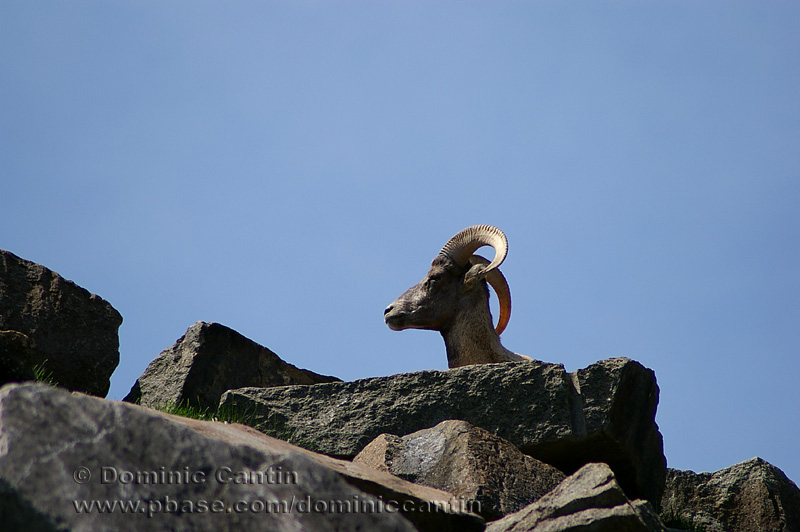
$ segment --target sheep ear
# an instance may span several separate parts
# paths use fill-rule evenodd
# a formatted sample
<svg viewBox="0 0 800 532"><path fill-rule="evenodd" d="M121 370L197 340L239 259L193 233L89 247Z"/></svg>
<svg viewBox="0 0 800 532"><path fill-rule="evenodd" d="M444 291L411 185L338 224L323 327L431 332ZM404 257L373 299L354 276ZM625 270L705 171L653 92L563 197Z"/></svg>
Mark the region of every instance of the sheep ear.
<svg viewBox="0 0 800 532"><path fill-rule="evenodd" d="M468 270L465 276L464 284L468 286L472 285L476 282L484 279L486 268L486 264L476 263Z"/></svg>

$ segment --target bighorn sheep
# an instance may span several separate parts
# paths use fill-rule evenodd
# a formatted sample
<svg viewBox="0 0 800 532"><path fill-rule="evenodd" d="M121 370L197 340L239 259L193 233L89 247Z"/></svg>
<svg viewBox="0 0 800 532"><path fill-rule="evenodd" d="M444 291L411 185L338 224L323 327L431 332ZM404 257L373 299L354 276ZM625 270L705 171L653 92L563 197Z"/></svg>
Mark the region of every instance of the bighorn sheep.
<svg viewBox="0 0 800 532"><path fill-rule="evenodd" d="M465 365L526 360L531 358L511 352L501 345L500 336L510 319L511 303L509 286L498 267L506 257L508 246L505 234L497 228L489 225L476 225L464 229L450 239L432 262L431 269L423 280L409 289L385 309L384 320L393 331L414 328L439 331L444 339L449 367L453 368ZM487 280L499 297L500 314L496 328L492 326ZM495 257L491 262L473 252L486 244L495 248Z"/></svg>

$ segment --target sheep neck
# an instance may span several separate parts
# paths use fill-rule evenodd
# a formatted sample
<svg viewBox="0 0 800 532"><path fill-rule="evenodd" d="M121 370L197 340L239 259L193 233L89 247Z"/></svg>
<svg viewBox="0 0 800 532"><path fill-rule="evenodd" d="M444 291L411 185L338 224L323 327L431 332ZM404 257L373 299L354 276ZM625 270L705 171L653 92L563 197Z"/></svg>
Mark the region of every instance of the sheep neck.
<svg viewBox="0 0 800 532"><path fill-rule="evenodd" d="M494 330L487 300L484 305L470 305L463 308L457 315L450 326L440 331L445 343L448 362L450 368L473 364L510 361L518 359L511 352L502 346L499 335Z"/></svg>

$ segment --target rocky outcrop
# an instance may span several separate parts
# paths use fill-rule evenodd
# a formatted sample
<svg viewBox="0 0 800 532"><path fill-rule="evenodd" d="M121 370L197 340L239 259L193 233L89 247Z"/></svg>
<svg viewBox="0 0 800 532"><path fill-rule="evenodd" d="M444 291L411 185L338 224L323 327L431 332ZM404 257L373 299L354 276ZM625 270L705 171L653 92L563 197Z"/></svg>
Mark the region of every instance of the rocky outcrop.
<svg viewBox="0 0 800 532"><path fill-rule="evenodd" d="M648 502L640 500L631 501L627 498L617 483L611 470L606 464L593 463L588 464L566 479L551 492L522 510L489 524L486 532L573 532L583 531L602 532L663 532L667 531Z"/></svg>
<svg viewBox="0 0 800 532"><path fill-rule="evenodd" d="M691 471L668 470L666 487L662 501L661 515L665 522L677 528L701 529L707 532L735 531L740 532L783 532L800 531L800 490L780 469L759 458L754 458L713 473L695 473Z"/></svg>
<svg viewBox="0 0 800 532"><path fill-rule="evenodd" d="M619 358L602 361L569 375L562 366L538 361L467 366L444 371L428 371L340 383L323 384L307 387L290 386L281 388L244 388L223 393L221 405L247 412L258 429L331 456L351 459L382 432L403 436L450 419L464 420L510 442L523 452L570 474L588 462L607 462L614 471L621 486L630 498L645 498L657 505L660 501L666 469L661 435L654 420L658 397L658 388L652 371L629 359Z"/></svg>
<svg viewBox="0 0 800 532"><path fill-rule="evenodd" d="M124 400L152 407L187 404L201 409L214 409L218 406L221 394L230 389L251 386L265 387L295 385L304 385L340 381L334 377L320 375L308 370L300 369L284 361L273 352L225 326L217 323L196 322L172 347L165 350L151 362Z"/></svg>
<svg viewBox="0 0 800 532"><path fill-rule="evenodd" d="M667 470L655 416L659 393L653 372L626 358L605 360L569 374L561 366L538 361L470 366L346 382L286 364L275 353L220 324L198 322L150 364L125 399L145 406L96 398L107 394L110 377L119 360L117 331L123 318L107 302L44 267L0 250L0 385L36 379L56 384L8 384L0 388L0 527L3 531L164 530L332 530L509 532L602 531L665 532L652 506L661 505L661 519L675 530L800 532L800 489L777 468L758 457L714 473ZM258 428L178 417L146 407L183 404L246 420Z"/></svg>
<svg viewBox="0 0 800 532"><path fill-rule="evenodd" d="M222 530L329 531L480 531L485 527L482 518L462 511L448 493L410 483L367 467L312 453L239 425L192 420L117 401L107 401L40 384L10 384L0 390L0 517L4 530L115 530L120 531L167 530L217 531Z"/></svg>
<svg viewBox="0 0 800 532"><path fill-rule="evenodd" d="M406 480L446 491L470 503L469 508L489 521L517 511L544 495L564 479L564 475L556 469L524 454L508 442L480 428L458 420L449 420L432 427L401 437L383 433L357 455L353 461L386 471Z"/></svg>
<svg viewBox="0 0 800 532"><path fill-rule="evenodd" d="M26 367L41 366L57 384L71 390L80 391L103 397L107 394L110 384L110 377L119 362L119 345L118 330L123 318L109 303L45 267L20 258L9 252L0 250L0 330L20 332L28 337L31 360L20 362Z"/></svg>

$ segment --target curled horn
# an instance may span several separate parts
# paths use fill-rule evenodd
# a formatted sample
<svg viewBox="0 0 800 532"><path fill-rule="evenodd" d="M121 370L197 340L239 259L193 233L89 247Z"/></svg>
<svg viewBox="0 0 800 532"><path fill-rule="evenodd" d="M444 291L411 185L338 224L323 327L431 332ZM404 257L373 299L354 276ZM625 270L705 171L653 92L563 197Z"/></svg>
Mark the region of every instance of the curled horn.
<svg viewBox="0 0 800 532"><path fill-rule="evenodd" d="M475 225L462 230L450 239L441 250L439 254L449 257L461 266L466 266L477 249L485 245L491 245L495 251L495 258L481 273L486 274L495 269L503 262L507 254L508 248L507 238L501 230L493 226L487 225Z"/></svg>
<svg viewBox="0 0 800 532"><path fill-rule="evenodd" d="M494 290L498 297L500 314L495 329L498 335L504 331L510 319L511 309L511 300L510 289L504 276L499 269L494 269L487 272L485 278ZM478 264L489 265L489 260L479 255L472 255L468 261L473 265Z"/></svg>

